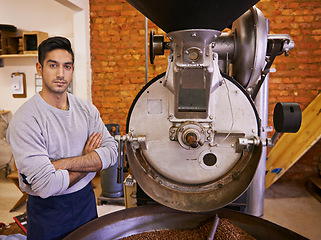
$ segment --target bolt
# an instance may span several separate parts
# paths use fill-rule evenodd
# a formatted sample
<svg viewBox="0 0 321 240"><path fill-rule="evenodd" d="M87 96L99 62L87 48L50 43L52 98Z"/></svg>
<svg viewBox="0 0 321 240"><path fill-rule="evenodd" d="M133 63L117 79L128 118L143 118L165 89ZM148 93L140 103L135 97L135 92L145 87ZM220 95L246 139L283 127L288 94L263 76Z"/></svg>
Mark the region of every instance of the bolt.
<svg viewBox="0 0 321 240"><path fill-rule="evenodd" d="M194 33L190 36L195 37L197 36L196 33Z"/></svg>
<svg viewBox="0 0 321 240"><path fill-rule="evenodd" d="M238 172L234 172L232 175L232 179L234 180L238 180L239 178L239 173Z"/></svg>

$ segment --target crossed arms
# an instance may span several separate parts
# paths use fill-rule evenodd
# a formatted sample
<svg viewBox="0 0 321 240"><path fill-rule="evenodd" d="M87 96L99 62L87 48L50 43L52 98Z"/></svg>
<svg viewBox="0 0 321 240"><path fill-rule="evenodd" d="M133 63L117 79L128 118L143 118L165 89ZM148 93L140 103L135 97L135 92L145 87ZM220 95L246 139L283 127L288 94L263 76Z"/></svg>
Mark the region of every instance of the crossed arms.
<svg viewBox="0 0 321 240"><path fill-rule="evenodd" d="M101 160L98 154L93 149L99 148L102 142L102 134L98 132L94 132L88 139L83 150L82 156L68 158L60 159L56 161L52 162L56 170L60 169L64 170L68 170L69 174L69 187L73 186L76 183L80 180L90 172L95 172L101 170L102 166Z"/></svg>

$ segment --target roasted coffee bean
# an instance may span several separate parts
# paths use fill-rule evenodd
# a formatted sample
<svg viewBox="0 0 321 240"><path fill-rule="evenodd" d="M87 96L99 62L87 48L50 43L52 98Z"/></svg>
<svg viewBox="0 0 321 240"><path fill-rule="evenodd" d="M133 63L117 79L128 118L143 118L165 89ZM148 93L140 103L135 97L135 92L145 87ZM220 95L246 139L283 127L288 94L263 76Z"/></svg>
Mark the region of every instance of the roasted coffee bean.
<svg viewBox="0 0 321 240"><path fill-rule="evenodd" d="M185 240L207 240L210 230L213 225L214 219L209 219L201 224L199 227L192 229L182 229L166 230L162 230L147 232L142 233L123 238L122 240L178 240L176 239ZM233 223L229 220L225 218L221 218L217 227L215 235L214 240L255 240L255 238Z"/></svg>

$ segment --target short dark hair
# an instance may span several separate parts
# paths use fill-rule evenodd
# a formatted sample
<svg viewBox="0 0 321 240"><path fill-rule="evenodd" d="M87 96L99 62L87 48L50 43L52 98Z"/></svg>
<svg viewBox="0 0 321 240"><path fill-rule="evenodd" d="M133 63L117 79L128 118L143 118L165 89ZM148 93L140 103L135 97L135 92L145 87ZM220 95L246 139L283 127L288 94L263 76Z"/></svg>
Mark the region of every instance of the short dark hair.
<svg viewBox="0 0 321 240"><path fill-rule="evenodd" d="M70 41L67 38L63 37L55 36L57 37L52 37L45 40L38 46L38 59L39 63L43 66L43 63L46 57L47 53L57 49L63 49L67 51L71 54L72 58L72 63L74 63L74 54L71 45Z"/></svg>

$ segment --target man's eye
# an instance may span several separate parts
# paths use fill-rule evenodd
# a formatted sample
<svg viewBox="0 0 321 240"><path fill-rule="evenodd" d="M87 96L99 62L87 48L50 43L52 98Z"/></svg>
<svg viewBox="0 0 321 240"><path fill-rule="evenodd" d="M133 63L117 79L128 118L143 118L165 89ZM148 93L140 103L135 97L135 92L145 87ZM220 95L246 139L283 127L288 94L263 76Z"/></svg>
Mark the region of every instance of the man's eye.
<svg viewBox="0 0 321 240"><path fill-rule="evenodd" d="M50 67L54 68L58 66L55 64L50 64Z"/></svg>
<svg viewBox="0 0 321 240"><path fill-rule="evenodd" d="M67 65L64 67L67 69L71 69L71 66Z"/></svg>

